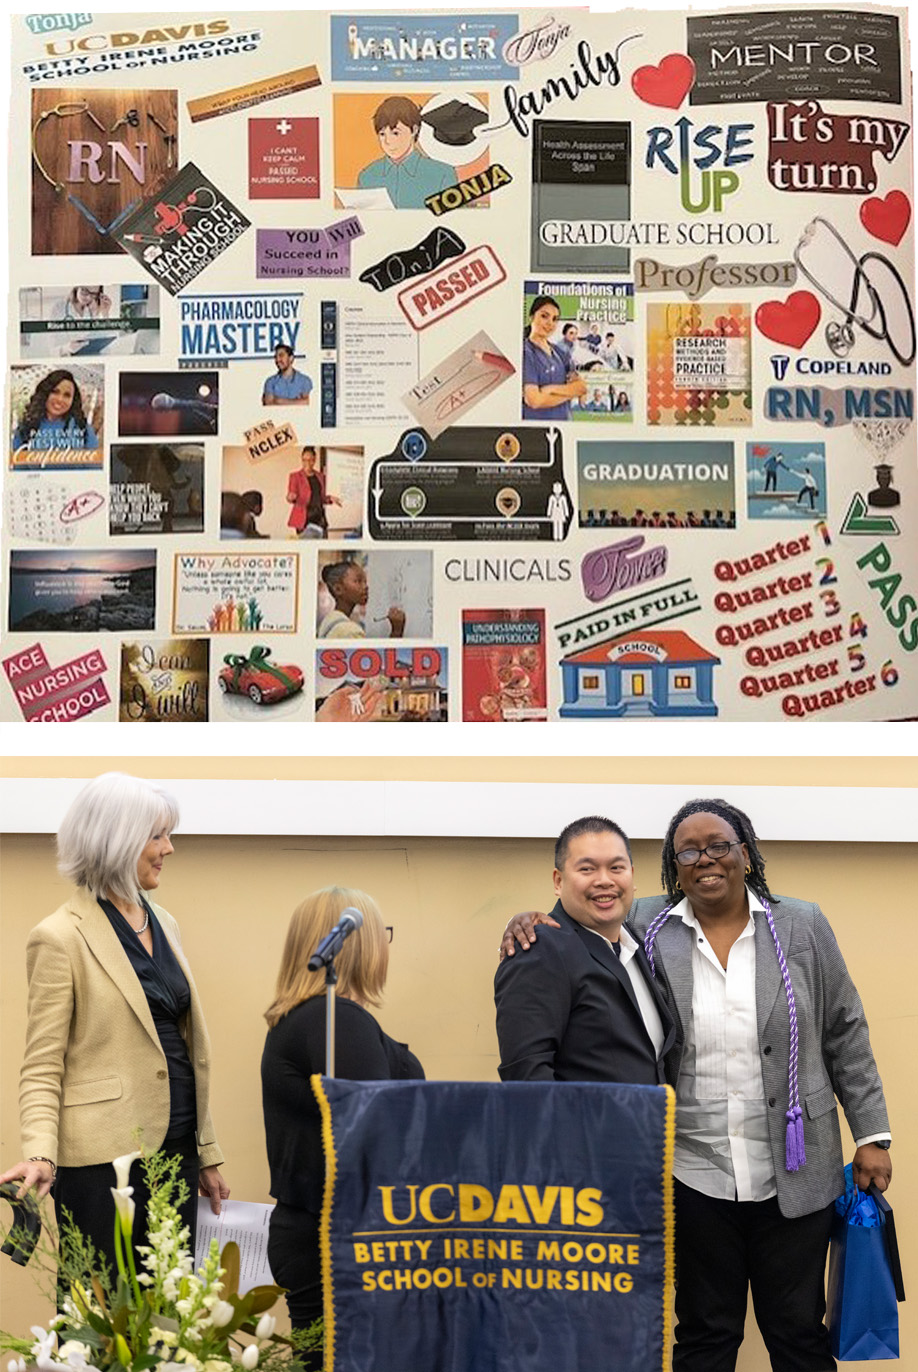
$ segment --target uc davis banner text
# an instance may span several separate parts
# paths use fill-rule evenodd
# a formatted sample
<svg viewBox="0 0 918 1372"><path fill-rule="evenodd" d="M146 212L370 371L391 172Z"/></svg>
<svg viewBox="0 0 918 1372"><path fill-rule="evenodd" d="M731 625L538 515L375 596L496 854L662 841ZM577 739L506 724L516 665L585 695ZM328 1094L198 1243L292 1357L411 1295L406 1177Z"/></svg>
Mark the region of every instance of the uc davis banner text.
<svg viewBox="0 0 918 1372"><path fill-rule="evenodd" d="M359 1083L315 1077L313 1083L323 1112L327 1173L322 1242L326 1292L326 1370L338 1372L531 1372L532 1368L614 1366L617 1372L644 1372L663 1367L669 1344L668 1307L672 1244L670 1158L675 1106L669 1088L569 1083Z"/></svg>

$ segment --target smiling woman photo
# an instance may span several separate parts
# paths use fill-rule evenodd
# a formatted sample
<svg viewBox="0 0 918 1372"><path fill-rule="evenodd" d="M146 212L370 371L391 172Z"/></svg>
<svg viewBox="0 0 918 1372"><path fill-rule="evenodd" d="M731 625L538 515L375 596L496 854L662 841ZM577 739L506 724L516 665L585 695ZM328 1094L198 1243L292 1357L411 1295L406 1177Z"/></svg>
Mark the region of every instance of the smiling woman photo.
<svg viewBox="0 0 918 1372"><path fill-rule="evenodd" d="M98 449L99 439L84 412L81 392L72 372L65 369L54 369L36 385L13 437L13 448L50 449L54 448L77 449Z"/></svg>
<svg viewBox="0 0 918 1372"><path fill-rule="evenodd" d="M549 295L537 295L529 309L529 322L523 342L523 419L570 420L570 400L583 398L587 390L585 382L572 367L570 349L552 340L560 318L560 309L556 300Z"/></svg>

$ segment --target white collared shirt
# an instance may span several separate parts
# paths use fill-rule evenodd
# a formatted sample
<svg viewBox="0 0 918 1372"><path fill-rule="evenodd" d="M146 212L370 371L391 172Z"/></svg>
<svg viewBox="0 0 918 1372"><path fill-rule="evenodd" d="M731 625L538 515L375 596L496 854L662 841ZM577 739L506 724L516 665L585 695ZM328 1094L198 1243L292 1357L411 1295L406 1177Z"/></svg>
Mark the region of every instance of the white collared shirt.
<svg viewBox="0 0 918 1372"><path fill-rule="evenodd" d="M648 983L635 958L639 945L623 926L620 931L619 946L619 961L629 976L645 1028L653 1045L656 1056L660 1057L665 1039L661 1018ZM612 948L612 943L596 930L588 929L595 934Z"/></svg>
<svg viewBox="0 0 918 1372"><path fill-rule="evenodd" d="M759 1054L755 986L755 914L765 917L761 903L748 886L749 920L731 948L724 968L708 942L686 898L672 910L671 917L680 917L693 934L692 958L693 992L691 1021L685 1027L685 1043L677 1085L677 1124L673 1171L676 1177L691 1188L715 1198L759 1202L777 1194Z"/></svg>
<svg viewBox="0 0 918 1372"><path fill-rule="evenodd" d="M716 1198L757 1202L777 1194L769 1136L757 1030L755 983L755 914L765 918L763 905L748 885L746 889L750 914L747 924L729 951L726 970L710 946L686 897L672 910L670 917L679 917L693 932L692 964L693 980L692 1019L685 1029L685 1045L677 1085L677 1121L673 1174L693 1189ZM888 1131L856 1138L856 1146L889 1137ZM787 1095L781 1104L782 1114L790 1106Z"/></svg>

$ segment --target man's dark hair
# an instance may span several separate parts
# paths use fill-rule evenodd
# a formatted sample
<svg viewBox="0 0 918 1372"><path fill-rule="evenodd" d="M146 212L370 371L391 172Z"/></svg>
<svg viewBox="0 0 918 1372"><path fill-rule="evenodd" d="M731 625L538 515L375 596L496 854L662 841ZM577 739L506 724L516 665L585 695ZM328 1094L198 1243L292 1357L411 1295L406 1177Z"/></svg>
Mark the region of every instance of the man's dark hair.
<svg viewBox="0 0 918 1372"><path fill-rule="evenodd" d="M278 351L281 351L287 354L291 359L295 359L295 351L288 345L283 343L276 346L274 350L275 357Z"/></svg>
<svg viewBox="0 0 918 1372"><path fill-rule="evenodd" d="M607 818L599 816L587 816L571 822L563 829L556 842L554 853L555 869L560 870L566 860L571 840L587 833L601 833L610 832L619 836L625 845L629 860L633 864L630 843L627 836L620 826Z"/></svg>
<svg viewBox="0 0 918 1372"><path fill-rule="evenodd" d="M680 894L676 886L679 876L679 869L675 859L675 833L681 822L693 814L708 813L716 815L730 825L739 841L746 845L751 871L747 874L746 881L758 897L772 902L776 899L769 890L765 875L765 860L759 850L753 825L747 815L737 807L721 799L695 799L684 804L671 819L663 842L661 876L667 894L670 899L678 898Z"/></svg>

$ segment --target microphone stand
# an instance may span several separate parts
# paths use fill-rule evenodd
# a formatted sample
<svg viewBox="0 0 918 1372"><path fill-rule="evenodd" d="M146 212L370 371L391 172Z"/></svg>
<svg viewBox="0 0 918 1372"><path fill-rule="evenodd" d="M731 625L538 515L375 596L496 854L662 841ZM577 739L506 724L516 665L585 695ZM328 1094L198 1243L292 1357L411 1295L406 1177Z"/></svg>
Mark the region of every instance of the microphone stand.
<svg viewBox="0 0 918 1372"><path fill-rule="evenodd" d="M325 970L326 1018L326 1068L325 1075L330 1078L334 1078L335 1050L335 1016L337 972L332 957L326 965Z"/></svg>
<svg viewBox="0 0 918 1372"><path fill-rule="evenodd" d="M340 921L320 942L308 962L309 971L317 971L323 964L325 969L326 1019L326 1076L334 1079L335 1049L335 987L338 979L334 961L346 938L362 925L363 917L360 911L349 907L343 911Z"/></svg>

